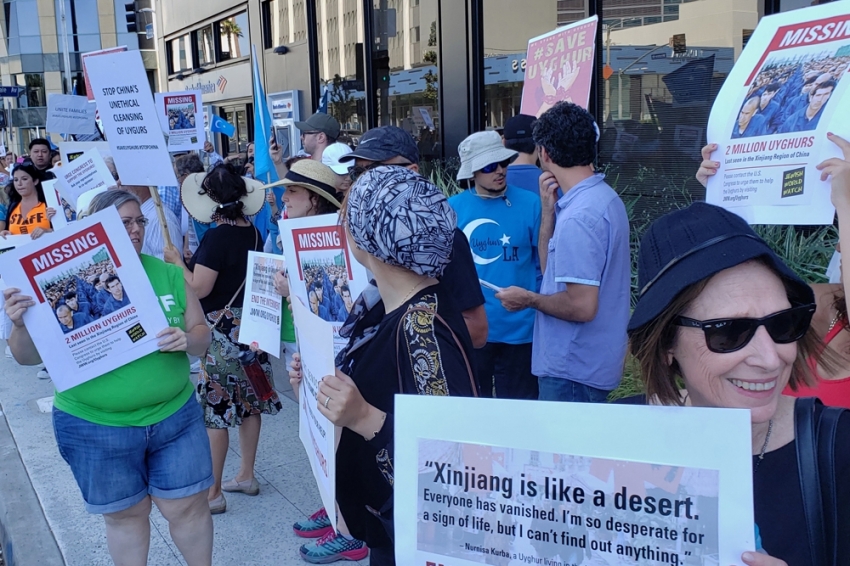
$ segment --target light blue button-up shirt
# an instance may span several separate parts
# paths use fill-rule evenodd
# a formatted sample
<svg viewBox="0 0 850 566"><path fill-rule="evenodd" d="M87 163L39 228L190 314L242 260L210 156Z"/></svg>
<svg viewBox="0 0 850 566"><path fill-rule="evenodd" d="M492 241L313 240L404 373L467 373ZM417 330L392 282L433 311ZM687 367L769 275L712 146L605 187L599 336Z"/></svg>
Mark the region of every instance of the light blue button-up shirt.
<svg viewBox="0 0 850 566"><path fill-rule="evenodd" d="M626 331L630 307L630 270L629 223L625 206L617 194L604 180L604 175L596 174L571 188L557 203L554 234L548 245L548 256L540 294L550 295L568 290L570 284L599 286L598 311L594 320L585 323L562 320L538 311L535 318L532 366L533 375L567 379L602 390L614 390L621 380L627 345Z"/></svg>

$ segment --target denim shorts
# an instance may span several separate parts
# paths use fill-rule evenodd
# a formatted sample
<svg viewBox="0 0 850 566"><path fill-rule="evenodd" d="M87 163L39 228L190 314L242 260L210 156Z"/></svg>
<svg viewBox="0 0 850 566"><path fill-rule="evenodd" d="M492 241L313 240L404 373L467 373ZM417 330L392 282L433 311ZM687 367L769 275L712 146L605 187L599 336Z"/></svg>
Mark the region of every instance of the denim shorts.
<svg viewBox="0 0 850 566"><path fill-rule="evenodd" d="M108 514L126 510L140 502L149 495L164 499L180 499L207 490L213 483L210 447L203 419L203 411L193 395L176 413L156 424L144 427L118 427L95 424L53 408L54 430L60 454L70 466L84 498L87 512L94 514Z"/></svg>

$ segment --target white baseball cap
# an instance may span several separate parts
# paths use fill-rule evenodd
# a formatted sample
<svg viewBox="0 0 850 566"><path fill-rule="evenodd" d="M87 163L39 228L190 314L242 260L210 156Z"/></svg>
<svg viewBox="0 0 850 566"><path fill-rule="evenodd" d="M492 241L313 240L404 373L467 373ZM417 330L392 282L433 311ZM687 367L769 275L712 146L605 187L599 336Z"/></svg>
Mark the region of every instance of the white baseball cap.
<svg viewBox="0 0 850 566"><path fill-rule="evenodd" d="M348 154L352 153L352 149L346 144L339 142L335 142L324 149L322 156L322 163L332 169L337 175L344 175L348 173L353 164L353 161L344 162L340 162L340 158Z"/></svg>

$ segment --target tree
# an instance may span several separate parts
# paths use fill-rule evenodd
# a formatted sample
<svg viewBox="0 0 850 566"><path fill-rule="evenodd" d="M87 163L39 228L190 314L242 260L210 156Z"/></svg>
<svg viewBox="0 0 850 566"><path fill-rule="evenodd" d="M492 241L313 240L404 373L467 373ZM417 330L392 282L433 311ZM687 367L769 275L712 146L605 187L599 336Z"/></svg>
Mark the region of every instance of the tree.
<svg viewBox="0 0 850 566"><path fill-rule="evenodd" d="M339 74L335 74L331 80L325 82L329 95L329 106L333 107L328 109L328 113L333 115L343 126L347 123L352 115L356 113L356 101L351 94L351 92L343 87L344 80Z"/></svg>
<svg viewBox="0 0 850 566"><path fill-rule="evenodd" d="M228 50L232 58L237 58L241 57L241 50L239 45L238 38L243 37L244 35L240 27L234 18L229 18L219 22L221 34L225 36L227 40Z"/></svg>
<svg viewBox="0 0 850 566"><path fill-rule="evenodd" d="M436 21L432 21L430 28L429 38L427 44L430 47L436 47L437 41ZM437 52L433 50L429 50L424 53L423 57L423 61L433 64L437 63Z"/></svg>

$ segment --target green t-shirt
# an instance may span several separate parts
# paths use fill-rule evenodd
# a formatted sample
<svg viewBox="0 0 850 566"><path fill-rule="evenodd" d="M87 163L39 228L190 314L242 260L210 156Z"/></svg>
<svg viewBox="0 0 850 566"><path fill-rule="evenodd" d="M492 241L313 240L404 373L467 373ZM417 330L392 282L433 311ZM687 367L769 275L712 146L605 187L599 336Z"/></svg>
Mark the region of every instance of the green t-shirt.
<svg viewBox="0 0 850 566"><path fill-rule="evenodd" d="M281 329L280 338L282 342L292 343L296 343L296 336L293 317L292 313L289 307L289 299L287 298L282 301Z"/></svg>
<svg viewBox="0 0 850 566"><path fill-rule="evenodd" d="M193 393L194 388L189 378L189 362L185 352L164 353L157 351L114 370L63 392L56 392L54 402L57 409L92 423L110 426L148 426L162 421L175 413L183 406ZM153 257L141 255L140 259L170 326L185 329L186 294L182 270Z"/></svg>

